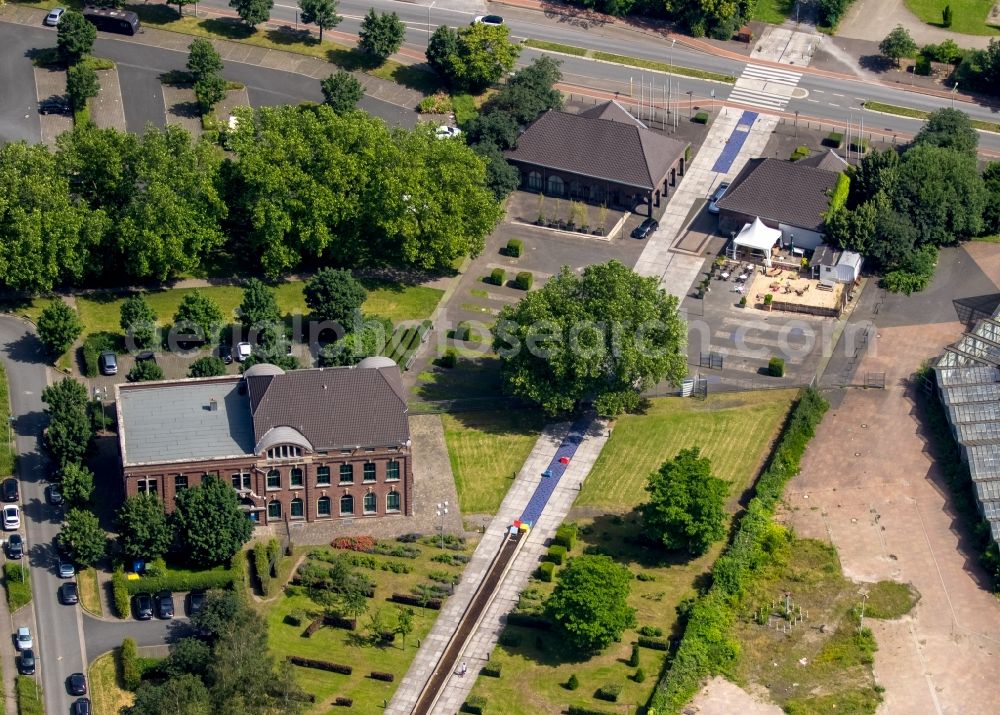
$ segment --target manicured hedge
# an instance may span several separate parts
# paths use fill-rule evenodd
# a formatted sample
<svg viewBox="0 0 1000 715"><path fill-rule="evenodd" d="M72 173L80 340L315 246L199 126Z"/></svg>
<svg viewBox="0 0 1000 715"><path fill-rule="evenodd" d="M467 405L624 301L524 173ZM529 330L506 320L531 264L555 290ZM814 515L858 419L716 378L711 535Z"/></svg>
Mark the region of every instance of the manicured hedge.
<svg viewBox="0 0 1000 715"><path fill-rule="evenodd" d="M32 598L29 570L19 564L7 563L4 567L4 579L7 592L7 598L10 611L12 612L28 604Z"/></svg>
<svg viewBox="0 0 1000 715"><path fill-rule="evenodd" d="M261 541L257 541L253 546L252 550L254 565L254 570L260 586L261 595L265 597L270 596L271 576L270 562L268 554L268 543Z"/></svg>
<svg viewBox="0 0 1000 715"><path fill-rule="evenodd" d="M162 576L148 577L126 581L126 587L129 594L134 595L140 593L155 593L162 590L174 592L229 588L234 582L234 573L230 570L212 570L208 571L196 572L181 571L168 573Z"/></svg>
<svg viewBox="0 0 1000 715"><path fill-rule="evenodd" d="M84 340L82 348L83 368L84 375L87 377L97 377L99 368L98 362L100 354L105 351L115 351L117 347L117 343L116 336L110 333L104 332L88 334Z"/></svg>
<svg viewBox="0 0 1000 715"><path fill-rule="evenodd" d="M779 357L772 357L769 362L768 367L768 371L771 376L778 377L783 377L785 370L785 363L783 359Z"/></svg>
<svg viewBox="0 0 1000 715"><path fill-rule="evenodd" d="M544 582L552 582L554 575L555 564L549 561L539 564L539 578Z"/></svg>
<svg viewBox="0 0 1000 715"><path fill-rule="evenodd" d="M351 675L353 671L351 666L332 662L295 656L288 656L287 661L293 665L347 675Z"/></svg>
<svg viewBox="0 0 1000 715"><path fill-rule="evenodd" d="M532 287L533 281L533 274L527 271L517 272L514 282L514 287L521 290L528 291Z"/></svg>
<svg viewBox="0 0 1000 715"><path fill-rule="evenodd" d="M523 241L519 239L510 239L506 246L506 255L510 257L520 257L523 253Z"/></svg>
<svg viewBox="0 0 1000 715"><path fill-rule="evenodd" d="M353 703L353 699L346 697L341 697L339 696L335 698L334 703L335 706L352 707Z"/></svg>
<svg viewBox="0 0 1000 715"><path fill-rule="evenodd" d="M798 472L802 455L829 405L818 391L810 388L803 391L789 418L766 466L755 486L755 492L728 546L712 568L713 583L708 592L693 603L682 640L668 668L663 674L651 698L650 707L660 715L679 712L698 690L702 680L731 666L739 655L739 644L730 636L736 617L735 606L756 574L768 564L768 556L762 545L772 526L772 516L787 483Z"/></svg>
<svg viewBox="0 0 1000 715"><path fill-rule="evenodd" d="M617 683L610 683L602 686L596 691L595 696L596 698L610 702L617 702L622 690L622 685Z"/></svg>
<svg viewBox="0 0 1000 715"><path fill-rule="evenodd" d="M138 661L137 647L135 641L131 638L125 638L119 650L119 654L122 672L123 684L126 690L135 691L141 683L141 679L142 673Z"/></svg>
<svg viewBox="0 0 1000 715"><path fill-rule="evenodd" d="M496 678L501 677L502 669L501 663L489 662L481 668L480 674L484 676Z"/></svg>
<svg viewBox="0 0 1000 715"><path fill-rule="evenodd" d="M548 549L546 556L546 560L557 565L562 565L566 559L567 551L567 547L553 543Z"/></svg>
<svg viewBox="0 0 1000 715"><path fill-rule="evenodd" d="M665 638L640 635L637 640L638 646L654 650L663 651L667 651L669 648L669 641Z"/></svg>
<svg viewBox="0 0 1000 715"><path fill-rule="evenodd" d="M390 599L392 602L438 610L442 607L442 600L434 598L426 599L419 596L397 593L393 593Z"/></svg>
<svg viewBox="0 0 1000 715"><path fill-rule="evenodd" d="M130 595L127 584L127 579L122 567L118 566L113 573L112 578L112 587L113 597L117 614L119 618L128 618L130 614Z"/></svg>
<svg viewBox="0 0 1000 715"><path fill-rule="evenodd" d="M468 713L472 715L481 715L485 712L485 708L488 702L485 697L477 695L472 695L460 706L460 711L464 713Z"/></svg>
<svg viewBox="0 0 1000 715"><path fill-rule="evenodd" d="M841 148L844 138L844 134L837 132L831 132L823 139L822 143L827 146L833 148Z"/></svg>
<svg viewBox="0 0 1000 715"><path fill-rule="evenodd" d="M571 550L575 544L578 531L576 523L569 522L563 524L558 527L552 543L558 545L565 547L567 551Z"/></svg>
<svg viewBox="0 0 1000 715"><path fill-rule="evenodd" d="M375 671L370 672L370 678L376 680L387 682L394 682L394 674L385 672Z"/></svg>
<svg viewBox="0 0 1000 715"><path fill-rule="evenodd" d="M506 275L504 269L500 268L496 268L491 271L489 282L497 286L503 286L505 282Z"/></svg>
<svg viewBox="0 0 1000 715"><path fill-rule="evenodd" d="M692 121L696 123L707 124L709 117L708 112L700 111L695 114Z"/></svg>
<svg viewBox="0 0 1000 715"><path fill-rule="evenodd" d="M567 711L567 715L613 715L608 711L582 706L573 705L568 707Z"/></svg>
<svg viewBox="0 0 1000 715"><path fill-rule="evenodd" d="M542 616L528 613L522 613L512 612L507 615L507 625L524 627L547 631L551 629L551 623Z"/></svg>

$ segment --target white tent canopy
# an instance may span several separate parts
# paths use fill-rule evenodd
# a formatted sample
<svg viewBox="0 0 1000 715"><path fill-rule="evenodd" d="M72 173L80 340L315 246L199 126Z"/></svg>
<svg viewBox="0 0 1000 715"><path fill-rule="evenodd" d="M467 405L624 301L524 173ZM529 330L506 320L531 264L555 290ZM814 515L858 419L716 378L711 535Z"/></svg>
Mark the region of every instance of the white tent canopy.
<svg viewBox="0 0 1000 715"><path fill-rule="evenodd" d="M761 251L764 255L766 265L770 267L771 250L782 238L781 230L767 227L757 216L752 223L745 224L739 234L734 238L735 247Z"/></svg>

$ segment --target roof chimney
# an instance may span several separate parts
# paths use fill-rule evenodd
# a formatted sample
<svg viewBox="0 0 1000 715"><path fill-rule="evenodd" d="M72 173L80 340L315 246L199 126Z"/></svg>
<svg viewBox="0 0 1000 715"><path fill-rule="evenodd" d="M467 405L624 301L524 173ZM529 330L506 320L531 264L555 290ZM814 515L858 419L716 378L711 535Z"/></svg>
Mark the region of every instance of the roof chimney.
<svg viewBox="0 0 1000 715"><path fill-rule="evenodd" d="M214 412L218 410L218 403L216 399L212 398L209 403L209 411L213 411Z"/></svg>

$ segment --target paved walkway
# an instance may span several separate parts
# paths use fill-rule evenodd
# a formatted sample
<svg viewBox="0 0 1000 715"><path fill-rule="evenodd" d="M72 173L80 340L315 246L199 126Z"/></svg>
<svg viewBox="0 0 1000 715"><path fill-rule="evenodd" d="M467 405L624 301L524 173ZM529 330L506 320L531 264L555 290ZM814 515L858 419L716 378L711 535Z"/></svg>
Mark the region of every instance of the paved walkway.
<svg viewBox="0 0 1000 715"><path fill-rule="evenodd" d="M996 36L982 35L970 35L951 31L924 23L906 8L903 0L857 0L849 8L843 19L838 26L837 35L848 38L860 39L878 42L882 40L894 26L901 25L907 30L919 46L951 39L963 48L985 49Z"/></svg>
<svg viewBox="0 0 1000 715"><path fill-rule="evenodd" d="M520 517L542 479L541 472L549 465L570 428L568 422L547 427L540 437L488 528L463 575L463 579L445 605L385 712L389 715L409 715L424 685L429 678L504 539L509 526ZM493 601L460 658L470 666L467 677L452 676L435 708L434 713L456 713L474 684L478 673L492 651L503 628L503 617L516 603L530 576L536 569L555 530L566 516L582 484L607 439L607 426L599 420L581 443L521 550L509 569Z"/></svg>

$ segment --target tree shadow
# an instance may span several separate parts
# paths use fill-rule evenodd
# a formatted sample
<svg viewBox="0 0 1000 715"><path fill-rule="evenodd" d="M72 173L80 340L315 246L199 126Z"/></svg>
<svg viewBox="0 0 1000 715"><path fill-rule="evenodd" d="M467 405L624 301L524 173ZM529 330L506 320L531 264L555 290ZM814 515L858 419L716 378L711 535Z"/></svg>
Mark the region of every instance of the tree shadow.
<svg viewBox="0 0 1000 715"><path fill-rule="evenodd" d="M313 36L309 30L304 28L296 28L288 25L284 25L274 29L269 29L265 31L264 36L270 41L279 45L288 46L296 44L311 45L320 45L318 37Z"/></svg>
<svg viewBox="0 0 1000 715"><path fill-rule="evenodd" d="M193 101L186 101L173 104L169 109L169 113L178 117L194 119L201 116L200 108L197 102Z"/></svg>
<svg viewBox="0 0 1000 715"><path fill-rule="evenodd" d="M190 72L175 69L161 73L158 78L162 84L176 88L189 88L193 86L194 79Z"/></svg>
<svg viewBox="0 0 1000 715"><path fill-rule="evenodd" d="M51 47L45 48L33 48L29 49L25 52L25 56L33 62L36 66L53 70L64 69L65 65L59 57L57 48Z"/></svg>
<svg viewBox="0 0 1000 715"><path fill-rule="evenodd" d="M897 68L892 60L881 55L864 55L859 58L859 63L862 68L872 72L884 73Z"/></svg>
<svg viewBox="0 0 1000 715"><path fill-rule="evenodd" d="M158 25L167 24L179 20L181 16L176 9L166 4L144 4L130 4L126 6L126 9L136 12L143 23Z"/></svg>
<svg viewBox="0 0 1000 715"><path fill-rule="evenodd" d="M30 331L23 334L15 340L6 344L5 349L8 359L14 362L35 364L33 363L44 362L48 363L47 354L42 344L34 332Z"/></svg>
<svg viewBox="0 0 1000 715"><path fill-rule="evenodd" d="M228 39L239 40L248 38L255 34L256 30L248 26L238 19L234 18L210 18L202 21L198 23L201 28L208 32L222 36Z"/></svg>

